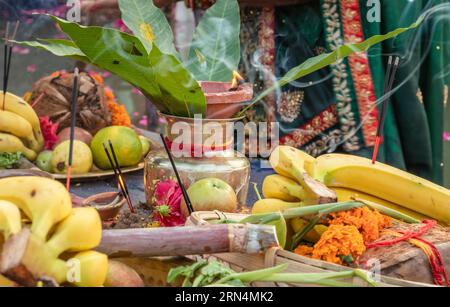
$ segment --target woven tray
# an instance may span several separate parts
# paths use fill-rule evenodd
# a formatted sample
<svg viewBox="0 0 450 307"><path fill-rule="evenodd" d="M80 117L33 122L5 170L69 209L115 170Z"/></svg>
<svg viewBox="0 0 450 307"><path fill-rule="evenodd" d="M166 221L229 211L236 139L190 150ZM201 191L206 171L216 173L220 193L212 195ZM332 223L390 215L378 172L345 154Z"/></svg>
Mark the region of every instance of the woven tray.
<svg viewBox="0 0 450 307"><path fill-rule="evenodd" d="M285 272L299 273L328 272L332 271L336 272L350 269L347 267L309 258L278 248L271 248L264 254L250 255L252 254L240 254L234 253L206 255L202 258L217 258L229 264L231 268L238 272L255 270L286 263L289 266ZM194 225L204 225L216 221L225 219L240 220L248 216L247 214L229 213L224 213L217 211L212 212L194 212L187 221L187 224ZM386 287L429 287L434 285L393 278L382 275L380 285ZM257 283L256 286L312 286L308 285L270 283ZM367 284L359 278L350 278L344 281L352 283L358 286L367 286Z"/></svg>

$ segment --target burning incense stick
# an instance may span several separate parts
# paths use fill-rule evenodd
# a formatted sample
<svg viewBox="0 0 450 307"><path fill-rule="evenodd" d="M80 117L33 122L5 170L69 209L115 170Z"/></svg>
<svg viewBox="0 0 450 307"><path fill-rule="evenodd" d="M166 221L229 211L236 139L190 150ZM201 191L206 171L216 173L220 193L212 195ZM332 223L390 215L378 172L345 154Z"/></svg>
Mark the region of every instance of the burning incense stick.
<svg viewBox="0 0 450 307"><path fill-rule="evenodd" d="M11 64L12 53L12 49L13 47L11 42L10 41L15 39L18 29L20 23L21 22L17 21L15 27L15 28L11 37L7 37L9 36L9 26L10 28L9 22L7 22L5 36L4 41L5 39L4 52L4 61L3 84L3 110L5 110L6 96L6 95L8 88L9 76Z"/></svg>
<svg viewBox="0 0 450 307"><path fill-rule="evenodd" d="M118 160L112 143L111 140L108 140L109 145L115 165L115 167L117 171L117 179L122 186L126 195L129 207L131 212L135 213L131 200L130 193L129 193L127 185L123 177L120 165L118 162Z"/></svg>
<svg viewBox="0 0 450 307"><path fill-rule="evenodd" d="M109 161L110 165L114 172L119 188L120 191L122 195L127 201L127 203L131 213L135 213L135 211L131 201L131 198L129 193L125 182L122 178L118 171L117 166L113 161L109 152L106 146L106 144L103 144L103 147Z"/></svg>
<svg viewBox="0 0 450 307"><path fill-rule="evenodd" d="M372 159L372 164L375 164L377 156L382 139L384 128L384 124L387 113L389 97L392 89L395 78L396 73L400 62L400 57L396 57L394 61L392 56L390 56L389 59L385 77L385 80L383 92L383 98L382 103L381 110L378 123L377 132L373 154Z"/></svg>
<svg viewBox="0 0 450 307"><path fill-rule="evenodd" d="M191 215L194 211L193 207L187 192L184 186L182 181L175 164L173 157L167 144L165 141L164 137L161 133L160 136L163 143L173 169L182 192L183 196L184 199L190 215Z"/></svg>
<svg viewBox="0 0 450 307"><path fill-rule="evenodd" d="M70 191L71 171L73 159L73 147L75 134L75 130L77 110L77 102L79 86L78 87L79 81L79 71L76 67L74 71L74 76L72 92L71 111L71 126L70 135L69 158L66 179L66 187L68 191Z"/></svg>

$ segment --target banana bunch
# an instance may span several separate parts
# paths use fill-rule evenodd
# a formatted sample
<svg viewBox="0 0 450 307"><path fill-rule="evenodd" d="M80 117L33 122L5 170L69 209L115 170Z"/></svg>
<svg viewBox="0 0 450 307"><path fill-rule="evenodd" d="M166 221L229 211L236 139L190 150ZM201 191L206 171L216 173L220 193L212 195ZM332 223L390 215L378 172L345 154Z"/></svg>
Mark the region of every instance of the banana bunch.
<svg viewBox="0 0 450 307"><path fill-rule="evenodd" d="M263 185L263 192L265 197L275 197L285 202L298 201L305 201L301 189L307 192L303 184L308 176L323 183L335 193L339 202L355 199L371 201L398 211L419 219L426 219L433 218L445 224L450 224L450 190L419 177L393 167L380 163L372 164L371 160L353 155L329 154L314 158L299 150L288 146L278 146L270 158L271 165L277 173L286 177L282 178L277 175L267 177Z"/></svg>
<svg viewBox="0 0 450 307"><path fill-rule="evenodd" d="M0 264L0 281L8 279L16 281L16 276L12 276L12 269L4 259L14 259L27 269L36 280L46 277L53 278L58 284L69 283L78 286L102 286L106 279L108 268L108 259L106 255L91 250L100 243L102 230L100 217L94 208L72 208L71 198L65 187L61 183L47 178L37 177L11 177L0 180L0 241L4 241L0 246L0 250L3 249ZM26 242L22 251L12 248L22 241ZM24 218L31 223L22 222Z"/></svg>
<svg viewBox="0 0 450 307"><path fill-rule="evenodd" d="M0 152L20 152L28 159L32 161L36 159L37 154L43 150L44 146L44 139L40 127L39 118L31 106L21 98L8 92L6 94L5 100L3 103L4 95L3 91L0 91Z"/></svg>

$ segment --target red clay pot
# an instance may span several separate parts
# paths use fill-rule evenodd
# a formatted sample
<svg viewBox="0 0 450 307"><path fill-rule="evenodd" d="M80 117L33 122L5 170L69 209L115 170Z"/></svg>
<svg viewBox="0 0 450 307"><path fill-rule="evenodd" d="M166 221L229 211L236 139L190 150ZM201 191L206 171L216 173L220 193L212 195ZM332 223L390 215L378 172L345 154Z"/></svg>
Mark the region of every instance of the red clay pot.
<svg viewBox="0 0 450 307"><path fill-rule="evenodd" d="M230 90L231 86L231 82L223 82L201 81L200 84L206 97L207 107L207 119L229 119L235 116L244 105L244 104L253 98L253 85L249 83L242 84L235 90Z"/></svg>

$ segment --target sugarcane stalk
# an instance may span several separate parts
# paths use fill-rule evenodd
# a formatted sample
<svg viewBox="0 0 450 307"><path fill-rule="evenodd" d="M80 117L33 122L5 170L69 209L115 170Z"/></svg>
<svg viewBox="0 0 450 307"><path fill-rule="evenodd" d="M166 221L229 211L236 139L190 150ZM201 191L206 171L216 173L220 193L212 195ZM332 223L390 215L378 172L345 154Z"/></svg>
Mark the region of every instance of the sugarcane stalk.
<svg viewBox="0 0 450 307"><path fill-rule="evenodd" d="M194 226L162 228L132 229L114 230L104 230L102 236L102 240L96 250L106 254L111 257L125 257L180 256L196 254L206 254L232 252L247 253L258 253L264 251L268 248L278 246L278 242L274 226L269 225L233 224L222 224L220 225Z"/></svg>

